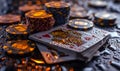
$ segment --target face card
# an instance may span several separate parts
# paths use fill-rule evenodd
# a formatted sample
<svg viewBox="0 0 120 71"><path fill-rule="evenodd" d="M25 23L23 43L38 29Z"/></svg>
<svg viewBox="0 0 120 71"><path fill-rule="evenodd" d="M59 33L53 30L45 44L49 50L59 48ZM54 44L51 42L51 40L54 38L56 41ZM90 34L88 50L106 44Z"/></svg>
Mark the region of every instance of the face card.
<svg viewBox="0 0 120 71"><path fill-rule="evenodd" d="M39 43L36 43L39 50L47 64L53 64L62 62L69 61L76 60L76 56L75 53L63 50L62 51L58 49L54 49L50 47L48 47Z"/></svg>

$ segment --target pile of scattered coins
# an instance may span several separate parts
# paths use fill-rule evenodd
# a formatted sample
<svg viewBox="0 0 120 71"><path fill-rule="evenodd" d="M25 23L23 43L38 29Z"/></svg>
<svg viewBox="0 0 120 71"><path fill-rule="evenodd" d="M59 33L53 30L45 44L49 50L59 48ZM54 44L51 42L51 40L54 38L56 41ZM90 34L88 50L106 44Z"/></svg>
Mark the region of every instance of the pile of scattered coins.
<svg viewBox="0 0 120 71"><path fill-rule="evenodd" d="M64 70L72 71L76 71L80 70L82 71L79 67L81 66L82 68L82 65L78 66L78 64L73 62L69 62L70 65L65 64L61 65L46 66L44 61L40 54L39 51L35 50L35 46L33 42L29 40L27 40L31 30L32 29L28 30L28 27L31 28L31 25L33 25L34 23L35 29L40 31L42 28L46 30L46 28L42 27L38 29L36 29L36 28L44 22L46 24L45 20L41 23L40 19L38 20L40 24L37 27L35 18L27 17L27 22L26 20L25 13L31 10L36 9L34 10L39 9L39 10L43 9L41 5L38 8L38 5L27 5L29 4L22 6L21 5L19 9L20 15L10 14L0 16L0 24L4 30L1 30L0 28L0 71L4 71L6 69L13 68L17 70L17 71L22 70L57 70L62 71L60 70L66 71ZM117 4L114 4L113 1L119 4L120 1L118 0L110 0L113 3L113 4L113 6L111 5L109 9L109 1L107 3L104 1L97 1L91 0L93 1L85 1L85 3L83 2L82 4L87 4L85 5L76 5L79 7L73 7L73 5L72 5L70 17L71 20L69 24L67 25L70 27L79 30L86 30L87 28L88 32L90 27L92 30L93 24L94 24L99 27L99 26L106 27L110 26L110 28L108 28L108 31L112 29L111 27L116 26L117 15L113 14L113 12L119 14L119 7ZM120 50L119 46L120 40L117 38L112 38L114 39L110 39L109 42L102 46L102 47L106 48L99 51L97 56L97 53L96 55L90 63L86 64L87 67L83 67L83 71L94 71L99 70L104 71L108 71L112 70L113 71L117 71L120 67ZM47 8L47 12L51 12L54 13L53 18L57 17L57 22L56 19L54 21L53 19L46 23L50 25L49 29L53 27L54 23L53 25L54 22L60 24L60 25L65 23L69 21L61 21L62 19L58 16L55 14L57 13L53 11L56 10L59 15L64 17L65 20L68 20L69 16L67 16L69 13L70 7L66 5L64 7L57 4L57 8L59 8L60 7L62 11L59 14L59 10L55 8L54 9L54 4L52 4L53 6L51 7L49 7L46 3L45 7ZM26 58L20 58L20 60L18 54L19 55L21 56L27 53L29 54L29 50L31 54L26 56L24 57ZM81 20L81 24L75 24L75 22L77 23L78 21L73 21L77 19L76 18ZM18 56L18 58L12 58L8 55L14 55ZM90 22L86 21L87 20L85 19L94 21L95 22L91 24ZM62 13L64 10L66 14L62 14ZM105 13L101 12L97 12L100 11L105 11ZM36 4L40 4L39 0ZM21 22L23 22L26 24L21 24ZM35 57L40 57L42 58L33 58ZM6 37L7 39L8 42L6 42ZM31 24L30 19L32 22L32 24ZM63 23L58 23L58 22L62 22ZM87 23L88 24L83 24L83 23ZM116 5L118 6L116 7L115 5ZM42 26L47 26L45 25L44 25ZM35 51L35 53L34 53L33 51ZM20 17L21 14L21 19ZM53 23L51 24L48 23ZM34 54L37 53L39 54ZM81 27L82 25L82 29ZM6 33L7 31L7 35Z"/></svg>

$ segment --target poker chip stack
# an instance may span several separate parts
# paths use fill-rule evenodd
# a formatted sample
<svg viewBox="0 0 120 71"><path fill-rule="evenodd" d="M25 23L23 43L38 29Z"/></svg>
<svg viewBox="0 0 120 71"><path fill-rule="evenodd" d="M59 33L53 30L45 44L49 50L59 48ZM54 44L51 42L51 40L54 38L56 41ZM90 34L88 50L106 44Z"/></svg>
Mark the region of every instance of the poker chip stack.
<svg viewBox="0 0 120 71"><path fill-rule="evenodd" d="M68 3L61 1L50 1L52 2L45 3L45 7L48 12L52 13L55 20L55 25L61 25L67 23L69 19L70 9L70 5Z"/></svg>
<svg viewBox="0 0 120 71"><path fill-rule="evenodd" d="M28 31L32 32L36 32L45 31L51 29L53 26L55 21L52 14L47 13L45 10L35 10L31 11L27 13L26 14L26 18L28 25Z"/></svg>
<svg viewBox="0 0 120 71"><path fill-rule="evenodd" d="M29 55L34 51L35 47L35 45L32 41L28 40L29 31L28 33L27 29L27 25L25 24L14 24L12 25L11 25L6 28L7 36L7 41L4 45L3 48L8 55L17 57L21 56L19 57Z"/></svg>
<svg viewBox="0 0 120 71"><path fill-rule="evenodd" d="M115 22L116 20L117 19L115 14L111 13L103 12L99 12L95 14L95 16L94 23L99 26L107 26L105 27L109 26L113 26L117 24Z"/></svg>
<svg viewBox="0 0 120 71"><path fill-rule="evenodd" d="M9 14L5 15L1 15L0 18L0 25L5 25L18 24L16 23L20 22L20 16L18 15Z"/></svg>

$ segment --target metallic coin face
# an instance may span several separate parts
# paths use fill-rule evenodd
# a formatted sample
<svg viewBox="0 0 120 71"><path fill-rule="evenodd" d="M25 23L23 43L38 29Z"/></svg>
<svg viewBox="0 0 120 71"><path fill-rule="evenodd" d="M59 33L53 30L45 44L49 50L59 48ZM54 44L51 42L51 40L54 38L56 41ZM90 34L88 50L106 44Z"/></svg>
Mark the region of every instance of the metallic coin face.
<svg viewBox="0 0 120 71"><path fill-rule="evenodd" d="M101 12L99 12L95 14L95 18L96 17L103 19L109 19L107 20L112 19L116 19L117 18L115 14L113 13Z"/></svg>
<svg viewBox="0 0 120 71"><path fill-rule="evenodd" d="M67 7L71 6L67 3L63 1L52 1L44 4L46 5L44 6L48 7L59 8Z"/></svg>
<svg viewBox="0 0 120 71"><path fill-rule="evenodd" d="M7 32L11 34L21 34L19 35L24 34L28 34L27 29L27 25L23 24L19 24L15 25L10 25L10 26L6 28L6 32Z"/></svg>
<svg viewBox="0 0 120 71"><path fill-rule="evenodd" d="M93 0L87 3L91 6L98 7L103 7L107 6L107 2L105 1L95 0Z"/></svg>
<svg viewBox="0 0 120 71"><path fill-rule="evenodd" d="M89 29L93 27L93 23L90 21L83 19L72 19L74 20L70 20L68 24L68 26L69 26L76 29L86 30Z"/></svg>
<svg viewBox="0 0 120 71"><path fill-rule="evenodd" d="M52 17L52 14L48 13L44 10L33 10L27 13L26 14L27 17L34 18L43 18Z"/></svg>
<svg viewBox="0 0 120 71"><path fill-rule="evenodd" d="M15 40L17 41L13 40L15 41L8 41L3 47L3 48L8 54L12 54L19 55L26 54L31 52L34 51L35 45L34 43L28 40Z"/></svg>
<svg viewBox="0 0 120 71"><path fill-rule="evenodd" d="M86 22L81 21L77 21L73 24L80 26L78 25L85 26L89 24Z"/></svg>

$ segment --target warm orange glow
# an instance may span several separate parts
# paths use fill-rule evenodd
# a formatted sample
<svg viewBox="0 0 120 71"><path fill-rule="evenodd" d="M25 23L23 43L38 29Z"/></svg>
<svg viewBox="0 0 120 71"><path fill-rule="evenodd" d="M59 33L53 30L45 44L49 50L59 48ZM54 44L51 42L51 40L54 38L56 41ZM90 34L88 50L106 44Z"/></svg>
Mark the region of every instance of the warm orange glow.
<svg viewBox="0 0 120 71"><path fill-rule="evenodd" d="M25 54L23 53L25 52L22 51L18 52L18 54Z"/></svg>
<svg viewBox="0 0 120 71"><path fill-rule="evenodd" d="M55 8L56 7L60 7L62 5L59 3L54 3Z"/></svg>
<svg viewBox="0 0 120 71"><path fill-rule="evenodd" d="M4 49L7 49L9 47L7 46L3 46Z"/></svg>
<svg viewBox="0 0 120 71"><path fill-rule="evenodd" d="M28 48L29 47L30 47L27 43L29 42L27 41L23 40L25 41L19 41L13 44L12 43L12 47L17 49L20 50L24 50Z"/></svg>
<svg viewBox="0 0 120 71"><path fill-rule="evenodd" d="M22 64L25 64L26 62L27 61L22 61Z"/></svg>
<svg viewBox="0 0 120 71"><path fill-rule="evenodd" d="M44 61L31 58L31 60L38 64L44 64Z"/></svg>
<svg viewBox="0 0 120 71"><path fill-rule="evenodd" d="M11 34L28 34L27 29L27 25L25 24L18 24L16 25L10 25L10 26L6 28L6 32L7 32Z"/></svg>
<svg viewBox="0 0 120 71"><path fill-rule="evenodd" d="M53 56L57 59L59 58L57 55Z"/></svg>
<svg viewBox="0 0 120 71"><path fill-rule="evenodd" d="M30 48L30 51L33 51L34 49L35 48Z"/></svg>
<svg viewBox="0 0 120 71"><path fill-rule="evenodd" d="M69 4L63 1L52 1L45 4L47 7L61 8L62 7L69 7Z"/></svg>
<svg viewBox="0 0 120 71"><path fill-rule="evenodd" d="M15 25L15 29L22 32L25 31L26 31L27 27L21 24L20 24L16 26Z"/></svg>
<svg viewBox="0 0 120 71"><path fill-rule="evenodd" d="M71 67L69 71L74 71L73 67L72 69Z"/></svg>
<svg viewBox="0 0 120 71"><path fill-rule="evenodd" d="M17 69L17 71L22 71L22 69Z"/></svg>
<svg viewBox="0 0 120 71"><path fill-rule="evenodd" d="M42 11L41 12L37 12L32 15L35 16L41 16L42 17L46 15L46 13Z"/></svg>
<svg viewBox="0 0 120 71"><path fill-rule="evenodd" d="M27 13L26 12L26 16L33 18L43 18L52 17L52 14L47 13L45 10L34 10L32 11L31 11Z"/></svg>
<svg viewBox="0 0 120 71"><path fill-rule="evenodd" d="M45 71L51 71L51 68L49 67L47 67Z"/></svg>
<svg viewBox="0 0 120 71"><path fill-rule="evenodd" d="M12 52L12 50L8 50L7 53L11 54Z"/></svg>

